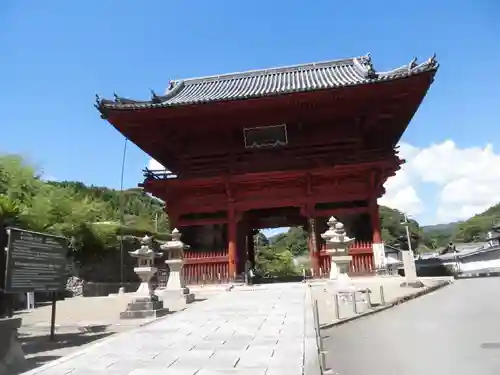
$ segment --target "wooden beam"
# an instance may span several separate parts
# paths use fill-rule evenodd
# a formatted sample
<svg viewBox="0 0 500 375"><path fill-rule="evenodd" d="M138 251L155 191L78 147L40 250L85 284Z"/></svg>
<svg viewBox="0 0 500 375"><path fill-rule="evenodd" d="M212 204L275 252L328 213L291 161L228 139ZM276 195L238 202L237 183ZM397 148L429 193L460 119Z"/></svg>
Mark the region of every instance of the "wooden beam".
<svg viewBox="0 0 500 375"><path fill-rule="evenodd" d="M199 226L217 224L227 224L228 220L227 218L217 218L195 219L191 219L179 218L177 222L177 226L179 227L194 226ZM191 210L183 210L181 209L181 214L183 213L182 212L193 213Z"/></svg>
<svg viewBox="0 0 500 375"><path fill-rule="evenodd" d="M321 210L315 209L314 212L314 216L316 217L325 216L327 217L341 215L349 215L369 212L369 207L354 207L350 208L341 208L329 209Z"/></svg>

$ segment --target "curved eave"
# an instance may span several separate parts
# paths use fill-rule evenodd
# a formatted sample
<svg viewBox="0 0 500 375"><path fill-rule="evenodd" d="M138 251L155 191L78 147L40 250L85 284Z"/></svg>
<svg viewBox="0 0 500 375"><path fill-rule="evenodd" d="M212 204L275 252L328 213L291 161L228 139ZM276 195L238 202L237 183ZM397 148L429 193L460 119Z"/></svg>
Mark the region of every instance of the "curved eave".
<svg viewBox="0 0 500 375"><path fill-rule="evenodd" d="M175 85L163 96L157 96L153 91L151 100L147 101L137 101L119 97L115 93L115 100L102 99L97 97L96 107L101 113L105 117L107 111L111 110L130 111L159 108L184 107L194 105L235 101L265 97L279 96L296 93L315 92L357 86L369 85L403 79L422 74L429 73L435 74L439 67L434 55L433 57L423 63L417 65L414 60L407 65L387 72L375 72L366 68L366 64L364 65L355 59L351 69L357 70L356 75L350 75L355 78L350 81L345 81L319 88L315 87L306 87L298 89L281 89L277 91L266 92L262 94L253 92L246 95L240 95L214 99L203 99L179 101L171 101L184 89L184 82L180 81ZM211 83L215 80L211 78Z"/></svg>

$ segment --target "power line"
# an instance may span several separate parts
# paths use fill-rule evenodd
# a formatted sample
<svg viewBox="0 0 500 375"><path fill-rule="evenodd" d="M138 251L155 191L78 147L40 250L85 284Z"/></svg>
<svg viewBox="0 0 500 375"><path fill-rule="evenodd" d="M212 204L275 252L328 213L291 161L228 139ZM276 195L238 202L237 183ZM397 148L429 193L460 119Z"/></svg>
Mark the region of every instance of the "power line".
<svg viewBox="0 0 500 375"><path fill-rule="evenodd" d="M120 188L120 286L123 287L124 281L124 257L123 234L123 228L125 223L124 220L125 202L123 189L124 181L124 176L126 156L127 146L128 142L128 138L125 138L122 159L121 175Z"/></svg>

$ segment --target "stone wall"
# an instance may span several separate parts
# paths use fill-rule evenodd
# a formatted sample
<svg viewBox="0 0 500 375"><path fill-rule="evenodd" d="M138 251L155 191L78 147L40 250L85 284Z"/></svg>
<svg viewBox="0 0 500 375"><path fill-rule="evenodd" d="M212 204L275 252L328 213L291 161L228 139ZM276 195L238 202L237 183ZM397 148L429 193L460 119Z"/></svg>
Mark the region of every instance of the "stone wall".
<svg viewBox="0 0 500 375"><path fill-rule="evenodd" d="M68 268L72 270L68 279L66 289L68 293L68 297L73 296L82 296L87 297L106 296L110 294L118 293L120 286L120 251L109 251L105 255L93 260L88 260L83 264L74 263ZM136 290L140 283L139 279L133 270L137 265L137 260L130 256L127 249L124 255L123 279L126 292L132 292ZM164 256L155 260L155 266L159 268L166 268ZM154 278L151 282L155 283Z"/></svg>
<svg viewBox="0 0 500 375"><path fill-rule="evenodd" d="M84 297L94 297L107 296L110 294L117 294L121 285L120 283L105 283L85 282L83 286L82 293L81 295ZM138 288L140 284L139 282L135 283L125 283L123 284L126 293L135 292Z"/></svg>

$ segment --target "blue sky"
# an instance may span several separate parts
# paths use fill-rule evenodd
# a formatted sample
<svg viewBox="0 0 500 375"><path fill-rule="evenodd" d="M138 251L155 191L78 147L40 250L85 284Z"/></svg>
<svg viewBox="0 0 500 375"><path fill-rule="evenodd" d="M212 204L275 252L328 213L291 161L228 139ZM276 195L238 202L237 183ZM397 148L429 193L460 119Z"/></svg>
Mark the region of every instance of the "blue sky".
<svg viewBox="0 0 500 375"><path fill-rule="evenodd" d="M388 0L377 2L360 0L355 2L274 0L230 1L170 1L164 0L141 2L109 0L64 1L60 0L39 1L3 0L0 4L0 106L2 118L0 152L24 154L50 177L114 187L119 187L123 137L99 117L93 105L95 94L110 98L114 91L126 97L148 98L150 88L161 93L172 79L363 55L370 51L378 70L394 68L408 62L416 55L422 61L436 52L441 66L435 84L402 140L420 149L451 138L459 148L498 144L498 110L500 78L500 2L493 0L445 0L439 1L421 0L417 2ZM148 163L148 156L131 146L127 155L125 185L132 188L141 180L141 169ZM418 187L421 197L432 205L438 193L424 183ZM433 221L428 212L422 220Z"/></svg>

